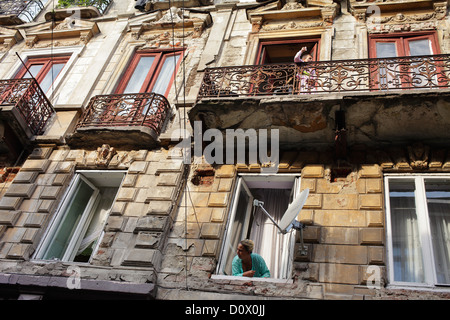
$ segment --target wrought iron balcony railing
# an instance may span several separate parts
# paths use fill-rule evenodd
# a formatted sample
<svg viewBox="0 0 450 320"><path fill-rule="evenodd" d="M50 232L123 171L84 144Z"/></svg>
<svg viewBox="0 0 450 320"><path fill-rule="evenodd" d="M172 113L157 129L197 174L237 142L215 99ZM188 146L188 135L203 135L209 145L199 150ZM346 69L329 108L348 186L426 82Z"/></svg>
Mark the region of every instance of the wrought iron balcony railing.
<svg viewBox="0 0 450 320"><path fill-rule="evenodd" d="M240 97L271 95L312 94L341 92L380 91L450 88L450 55L433 55L428 56L385 58L312 62L301 65L293 64L277 64L208 68L205 72L198 99L218 97Z"/></svg>
<svg viewBox="0 0 450 320"><path fill-rule="evenodd" d="M18 18L15 23L18 24L33 21L36 16L41 12L44 6L40 0L0 0L0 16L14 16Z"/></svg>
<svg viewBox="0 0 450 320"><path fill-rule="evenodd" d="M164 96L154 93L139 93L137 94L123 94L101 95L96 96L91 99L82 117L78 123L77 128L82 128L91 127L100 129L106 127L119 127L142 126L153 129L156 134L160 134L170 108L170 104Z"/></svg>
<svg viewBox="0 0 450 320"><path fill-rule="evenodd" d="M0 107L11 106L15 107L19 112L28 127L33 135L40 135L44 133L44 129L49 120L55 112L51 104L35 79L12 79L10 80L0 80Z"/></svg>
<svg viewBox="0 0 450 320"><path fill-rule="evenodd" d="M80 7L95 7L102 14L104 14L106 10L112 1L113 0L59 0L58 3L58 8Z"/></svg>

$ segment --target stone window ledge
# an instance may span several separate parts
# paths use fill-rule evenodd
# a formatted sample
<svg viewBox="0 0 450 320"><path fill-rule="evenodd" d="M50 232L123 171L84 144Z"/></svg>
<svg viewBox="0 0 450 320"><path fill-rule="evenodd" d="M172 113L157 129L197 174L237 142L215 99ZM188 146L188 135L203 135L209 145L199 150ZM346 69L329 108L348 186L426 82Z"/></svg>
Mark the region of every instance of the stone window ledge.
<svg viewBox="0 0 450 320"><path fill-rule="evenodd" d="M293 283L293 279L288 279L266 278L253 278L238 276L216 275L211 275L211 280L216 281L221 281L219 282L228 281L233 282L236 284L240 284L235 282L239 282L242 284L250 282L248 281L255 282L265 282L269 283L286 284L291 284Z"/></svg>

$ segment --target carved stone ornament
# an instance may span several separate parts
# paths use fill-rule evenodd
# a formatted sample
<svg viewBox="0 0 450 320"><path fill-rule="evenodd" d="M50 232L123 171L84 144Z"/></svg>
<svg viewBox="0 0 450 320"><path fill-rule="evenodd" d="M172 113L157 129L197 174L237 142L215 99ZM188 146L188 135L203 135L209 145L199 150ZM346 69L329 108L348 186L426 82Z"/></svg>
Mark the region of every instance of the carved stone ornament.
<svg viewBox="0 0 450 320"><path fill-rule="evenodd" d="M25 40L28 47L47 47L51 45L56 46L68 46L88 43L90 39L100 32L98 25L94 22L75 19L69 17L60 22L55 25L53 22L48 22L38 26L31 27L25 30L26 36ZM53 43L49 43L52 39ZM38 43L42 41L44 43Z"/></svg>
<svg viewBox="0 0 450 320"><path fill-rule="evenodd" d="M117 152L115 148L111 147L107 144L103 144L102 147L97 148L97 157L95 161L95 164L99 166L108 166L109 163L112 158Z"/></svg>
<svg viewBox="0 0 450 320"><path fill-rule="evenodd" d="M417 143L413 145L407 147L410 164L410 165L413 169L420 170L428 168L429 155L430 151L430 147L422 144L423 143Z"/></svg>

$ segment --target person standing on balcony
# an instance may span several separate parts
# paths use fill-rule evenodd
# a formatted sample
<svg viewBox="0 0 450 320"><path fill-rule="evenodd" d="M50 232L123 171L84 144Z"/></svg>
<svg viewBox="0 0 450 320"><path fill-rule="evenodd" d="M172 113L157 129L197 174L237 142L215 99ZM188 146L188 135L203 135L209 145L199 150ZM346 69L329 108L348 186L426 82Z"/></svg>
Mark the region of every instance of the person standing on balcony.
<svg viewBox="0 0 450 320"><path fill-rule="evenodd" d="M314 91L316 90L315 85L316 72L314 68L308 67L304 65L314 59L311 54L307 52L307 47L302 47L296 54L294 58L294 62L300 67L299 71L296 76L299 81L299 93L304 94L308 92Z"/></svg>

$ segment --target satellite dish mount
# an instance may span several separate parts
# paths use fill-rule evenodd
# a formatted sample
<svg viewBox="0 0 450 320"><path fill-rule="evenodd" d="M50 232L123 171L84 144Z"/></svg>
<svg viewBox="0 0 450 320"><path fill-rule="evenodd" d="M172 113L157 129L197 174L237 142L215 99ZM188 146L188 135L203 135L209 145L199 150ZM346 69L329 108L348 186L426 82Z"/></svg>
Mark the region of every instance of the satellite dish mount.
<svg viewBox="0 0 450 320"><path fill-rule="evenodd" d="M272 216L266 211L264 207L264 202L260 201L256 199L252 202L254 207L260 207L264 214L266 214L272 222L279 230L283 234L288 233L292 228L300 232L300 237L301 245L300 254L303 256L307 255L307 249L303 243L303 230L306 226L296 219L301 210L305 203L309 194L309 189L304 189L300 194L288 207L279 223L276 223Z"/></svg>

